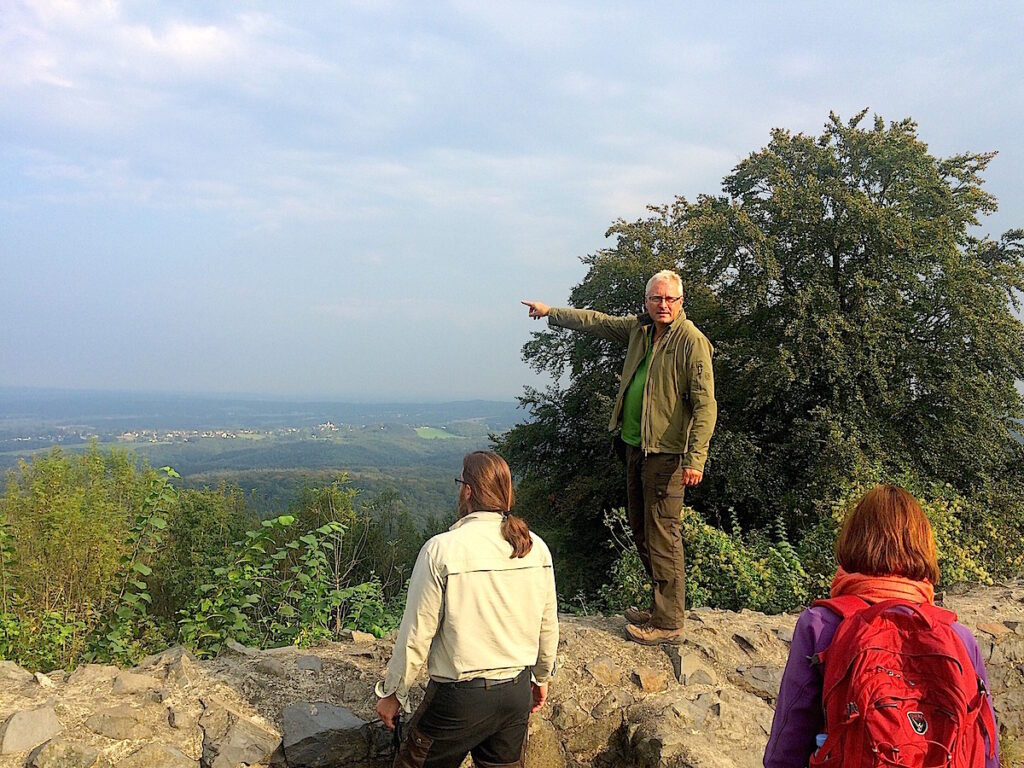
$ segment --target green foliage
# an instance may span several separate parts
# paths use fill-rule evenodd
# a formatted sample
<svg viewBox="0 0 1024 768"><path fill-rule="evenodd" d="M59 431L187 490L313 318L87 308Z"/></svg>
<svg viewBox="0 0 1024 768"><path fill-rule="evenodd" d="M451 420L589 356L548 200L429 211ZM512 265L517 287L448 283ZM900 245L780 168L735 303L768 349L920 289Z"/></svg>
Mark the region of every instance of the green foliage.
<svg viewBox="0 0 1024 768"><path fill-rule="evenodd" d="M119 559L120 569L111 584L107 599L98 604L97 611L102 618L91 631L87 660L133 664L159 644L159 630L149 611L152 600L147 580L154 573L150 564L163 540L167 524L166 516L178 501L177 492L168 480L181 477L171 467L163 467L159 471L164 474L150 478L148 491L137 514L133 517L124 542L124 550Z"/></svg>
<svg viewBox="0 0 1024 768"><path fill-rule="evenodd" d="M382 492L358 511L352 506L357 494L343 475L324 487L306 489L293 506L293 515L281 515L260 524L249 511L242 491L231 486L179 492L172 483L181 479L169 466L155 472L122 451L102 452L94 445L83 455L67 455L58 450L39 455L10 473L0 509L0 655L33 669L69 668L83 660L132 664L142 655L162 648L177 635L204 655L216 654L230 637L253 646L314 643L337 635L342 629L356 628L382 635L392 630L401 616L405 578L422 540L395 491Z"/></svg>
<svg viewBox="0 0 1024 768"><path fill-rule="evenodd" d="M152 566L154 572L150 582L154 614L176 620L178 611L192 599L200 585L212 582L214 568L224 564L236 554L234 544L245 536L245 532L259 523L250 511L243 492L238 487L222 483L214 489L185 489L179 492L178 503L168 511L165 543L156 554Z"/></svg>
<svg viewBox="0 0 1024 768"><path fill-rule="evenodd" d="M0 614L6 614L11 608L15 598L12 569L16 564L16 549L13 532L10 525L4 517L0 516Z"/></svg>
<svg viewBox="0 0 1024 768"><path fill-rule="evenodd" d="M0 501L0 520L6 521L0 543L4 595L2 648L4 655L36 668L71 667L91 646L98 657L127 659L129 647L139 649L157 641L156 625L147 619L136 623L130 640L124 630L133 623L125 614L144 615L149 595L143 572L148 569L152 546L144 531L152 519L160 520L159 484L163 481L145 465L139 470L132 455L119 451L101 452L93 442L85 453L71 457L58 449L38 455L9 472L4 496Z"/></svg>
<svg viewBox="0 0 1024 768"><path fill-rule="evenodd" d="M130 522L143 502L153 472L145 467L139 472L131 455L119 451L101 452L94 443L85 454L70 456L58 449L36 456L31 463L22 461L17 470L9 473L0 513L7 521L19 555L9 572L18 593L42 614L57 611L67 615L85 616L94 611L106 599L111 581L119 571Z"/></svg>
<svg viewBox="0 0 1024 768"><path fill-rule="evenodd" d="M693 508L684 507L681 520L687 572L687 603L689 607L707 606L733 610L744 608L770 613L776 613L805 605L809 596L807 588L808 577L794 548L783 537L773 543L760 534L744 536L736 523L731 535L705 522ZM599 593L607 610L620 611L629 605L648 606L651 598L649 580L629 539L625 511L619 508L606 515L606 524L611 531L617 557L610 572L611 580L602 586Z"/></svg>
<svg viewBox="0 0 1024 768"><path fill-rule="evenodd" d="M70 666L84 654L90 627L84 619L74 616L65 616L62 612L52 611L43 613L0 613L0 658L15 660L19 665L32 670L51 670Z"/></svg>
<svg viewBox="0 0 1024 768"><path fill-rule="evenodd" d="M845 123L832 114L819 137L773 130L769 145L745 158L723 182L722 194L675 200L635 222L618 221L608 230L616 245L582 259L589 271L571 293L569 304L619 315L639 312L646 278L663 267L675 268L684 278L687 313L714 343L719 418L703 483L687 492L687 501L721 529L737 517L758 557L748 560L725 537L691 528L700 545L737 578L737 595L764 581L759 569L783 569L794 554L824 567L830 511L856 487L899 476L920 489L945 488L958 499L948 512L959 524L961 553L950 539L945 548L950 574L1005 573L1024 565L1024 447L1011 431L1024 409L1015 381L1024 379L1024 326L1016 315L1024 285L1024 230L1011 230L997 240L975 237L972 227L996 206L981 180L992 154L930 155L912 120L864 125L864 112ZM522 351L528 364L562 382L542 392L528 388L520 399L532 418L494 441L518 479L522 511L573 573L559 575L563 594L597 587L609 568L596 515L624 504L622 470L607 453L609 417L624 350L580 333L551 330L536 333ZM753 596L762 603L786 603L786 588L773 597ZM781 541L794 541L792 551L778 548ZM933 509L941 528L945 511Z"/></svg>
<svg viewBox="0 0 1024 768"><path fill-rule="evenodd" d="M205 658L218 654L230 639L255 647L295 644L305 646L336 636L342 629L356 628L382 635L394 627L394 608L386 604L382 584L374 577L358 584L338 577L335 554L343 551L347 530L339 520L330 520L290 540L280 542L280 534L299 524L296 516L284 515L261 523L259 528L246 532L244 540L237 543L237 554L230 564L213 569L214 582L202 585L194 602L179 613L180 640ZM312 498L351 501L351 497L340 487L316 490ZM320 507L322 514L331 507Z"/></svg>

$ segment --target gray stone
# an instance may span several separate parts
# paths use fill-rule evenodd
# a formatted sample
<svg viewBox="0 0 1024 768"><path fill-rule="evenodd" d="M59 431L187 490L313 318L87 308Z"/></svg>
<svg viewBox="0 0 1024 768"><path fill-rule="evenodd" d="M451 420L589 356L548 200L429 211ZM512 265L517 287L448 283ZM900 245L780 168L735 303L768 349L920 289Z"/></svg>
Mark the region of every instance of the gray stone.
<svg viewBox="0 0 1024 768"><path fill-rule="evenodd" d="M282 714L282 743L285 757L289 768L319 768L331 765L347 765L366 758L369 750L369 730L367 722L357 717L348 710L326 702L300 702L285 707Z"/></svg>
<svg viewBox="0 0 1024 768"><path fill-rule="evenodd" d="M94 747L61 738L56 738L48 741L35 749L29 756L27 763L28 768L93 768L104 763L98 760L100 751Z"/></svg>
<svg viewBox="0 0 1024 768"><path fill-rule="evenodd" d="M36 683L43 689L51 689L55 688L55 683L46 675L40 672L36 672L33 676Z"/></svg>
<svg viewBox="0 0 1024 768"><path fill-rule="evenodd" d="M120 672L118 667L111 665L85 664L76 668L69 676L67 682L67 686L84 688L96 692L101 687L113 681Z"/></svg>
<svg viewBox="0 0 1024 768"><path fill-rule="evenodd" d="M600 720L590 720L581 728L565 737L565 746L578 760L580 755L575 753L591 755L605 748L608 744L612 735L622 724L622 714L615 712Z"/></svg>
<svg viewBox="0 0 1024 768"><path fill-rule="evenodd" d="M753 655L757 655L769 647L770 639L763 631L737 631L732 635L733 640L747 653Z"/></svg>
<svg viewBox="0 0 1024 768"><path fill-rule="evenodd" d="M215 698L203 702L205 709L199 721L203 736L201 765L205 768L232 768L243 763L249 765L268 762L281 740L280 735L271 728L244 716Z"/></svg>
<svg viewBox="0 0 1024 768"><path fill-rule="evenodd" d="M183 658L187 658L194 662L196 661L196 657L182 645L176 645L158 653L145 657L137 666L138 668L157 669L165 667L177 662Z"/></svg>
<svg viewBox="0 0 1024 768"><path fill-rule="evenodd" d="M9 754L31 749L45 742L62 731L63 727L57 717L52 703L36 709L19 711L12 714L0 727L0 754Z"/></svg>
<svg viewBox="0 0 1024 768"><path fill-rule="evenodd" d="M262 658L255 666L256 671L266 675L284 678L288 678L288 673L285 664L278 659L274 658Z"/></svg>
<svg viewBox="0 0 1024 768"><path fill-rule="evenodd" d="M700 651L705 657L714 661L719 661L721 655L718 647L721 641L715 638L702 633L686 638L686 644L695 648Z"/></svg>
<svg viewBox="0 0 1024 768"><path fill-rule="evenodd" d="M180 687L185 687L196 683L201 677L197 660L187 649L179 645L145 658L138 666L139 669L144 669L157 676Z"/></svg>
<svg viewBox="0 0 1024 768"><path fill-rule="evenodd" d="M607 686L613 686L619 684L621 676L621 671L612 659L606 656L599 656L586 664L585 669L600 683Z"/></svg>
<svg viewBox="0 0 1024 768"><path fill-rule="evenodd" d="M1014 634L1008 634L995 639L992 645L992 650L988 661L993 664L999 664L1003 663L1014 664L1024 661L1024 637Z"/></svg>
<svg viewBox="0 0 1024 768"><path fill-rule="evenodd" d="M344 703L360 702L366 697L368 692L366 684L358 681L348 681L343 685L341 698Z"/></svg>
<svg viewBox="0 0 1024 768"><path fill-rule="evenodd" d="M691 653L679 657L679 663L676 672L677 680L684 685L713 685L717 684L717 678L712 668L703 662L701 657L696 654Z"/></svg>
<svg viewBox="0 0 1024 768"><path fill-rule="evenodd" d="M569 731L579 727L585 723L590 719L586 711L583 710L575 700L569 699L554 706L551 722L557 727L559 731Z"/></svg>
<svg viewBox="0 0 1024 768"><path fill-rule="evenodd" d="M793 626L788 626L775 629L775 636L786 645L791 645L793 638Z"/></svg>
<svg viewBox="0 0 1024 768"><path fill-rule="evenodd" d="M115 679L111 691L112 694L117 695L129 694L149 691L159 689L160 685L159 681L149 675L134 673L123 670Z"/></svg>
<svg viewBox="0 0 1024 768"><path fill-rule="evenodd" d="M616 711L623 710L630 706L634 703L634 697L624 690L611 690L592 708L591 715L596 719L601 719Z"/></svg>
<svg viewBox="0 0 1024 768"><path fill-rule="evenodd" d="M85 726L93 732L114 740L140 739L152 735L153 731L153 719L155 712L151 709L139 709L126 704L121 704L101 710L86 719Z"/></svg>
<svg viewBox="0 0 1024 768"><path fill-rule="evenodd" d="M0 683L5 687L11 684L26 684L34 681L34 675L11 661L5 660L0 660Z"/></svg>
<svg viewBox="0 0 1024 768"><path fill-rule="evenodd" d="M247 657L252 657L258 655L258 650L245 646L234 640L228 640L225 645L225 650L240 656Z"/></svg>
<svg viewBox="0 0 1024 768"><path fill-rule="evenodd" d="M1006 627L1013 632L1018 635L1024 635L1024 621L1011 620L1003 622Z"/></svg>
<svg viewBox="0 0 1024 768"><path fill-rule="evenodd" d="M151 742L144 745L138 750L116 763L116 768L198 768L198 762L193 760L176 748L162 744Z"/></svg>
<svg viewBox="0 0 1024 768"><path fill-rule="evenodd" d="M741 667L736 670L744 682L739 685L756 694L766 701L773 701L777 698L782 679L783 669L779 667L760 665L753 665L748 667Z"/></svg>
<svg viewBox="0 0 1024 768"><path fill-rule="evenodd" d="M303 670L311 671L317 674L321 673L323 668L323 662L319 657L311 655L301 656L296 659L296 667Z"/></svg>

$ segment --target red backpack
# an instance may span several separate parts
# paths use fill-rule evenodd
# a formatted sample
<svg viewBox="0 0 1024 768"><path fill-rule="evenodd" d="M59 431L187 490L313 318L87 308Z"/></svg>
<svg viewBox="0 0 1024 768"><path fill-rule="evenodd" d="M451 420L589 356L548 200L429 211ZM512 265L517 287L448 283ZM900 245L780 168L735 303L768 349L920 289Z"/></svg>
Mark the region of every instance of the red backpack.
<svg viewBox="0 0 1024 768"><path fill-rule="evenodd" d="M983 768L986 756L983 734L988 735L989 757L994 756L996 732L985 686L975 670L966 648L951 626L957 614L934 606L895 599L872 605L854 595L814 602L827 607L843 618L829 647L811 660L824 664L823 696L826 739L810 759L810 766L874 768L878 766L916 766L926 768Z"/></svg>

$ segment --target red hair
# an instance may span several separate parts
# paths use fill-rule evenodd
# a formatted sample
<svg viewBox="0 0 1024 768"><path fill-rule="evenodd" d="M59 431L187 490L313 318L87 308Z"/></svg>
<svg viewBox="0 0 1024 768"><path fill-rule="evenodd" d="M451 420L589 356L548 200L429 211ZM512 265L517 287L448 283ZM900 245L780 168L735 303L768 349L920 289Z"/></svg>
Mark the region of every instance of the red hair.
<svg viewBox="0 0 1024 768"><path fill-rule="evenodd" d="M940 577L932 528L918 501L903 488L893 485L877 485L865 494L854 509L846 515L835 548L837 562L846 572L877 576L895 575L919 581L925 580L935 585Z"/></svg>

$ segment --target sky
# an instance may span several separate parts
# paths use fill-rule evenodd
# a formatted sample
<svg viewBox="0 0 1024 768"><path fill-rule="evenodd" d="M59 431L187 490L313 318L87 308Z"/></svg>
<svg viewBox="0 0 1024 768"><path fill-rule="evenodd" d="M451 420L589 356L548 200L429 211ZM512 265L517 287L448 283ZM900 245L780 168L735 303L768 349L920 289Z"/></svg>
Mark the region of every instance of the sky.
<svg viewBox="0 0 1024 768"><path fill-rule="evenodd" d="M304 3L0 0L0 386L268 395L365 401L512 399L527 385L544 385L521 359L521 346L539 326L528 319L521 298L562 305L586 271L579 259L610 245L604 234L614 220L642 218L648 206L721 190L721 181L740 160L767 144L772 127L818 135L832 110L846 119L865 108L889 121L912 117L934 155L998 150L984 177L1001 210L983 221L983 234L1024 226L1024 57L1024 5L1017 3L823 2L370 2Z"/></svg>

